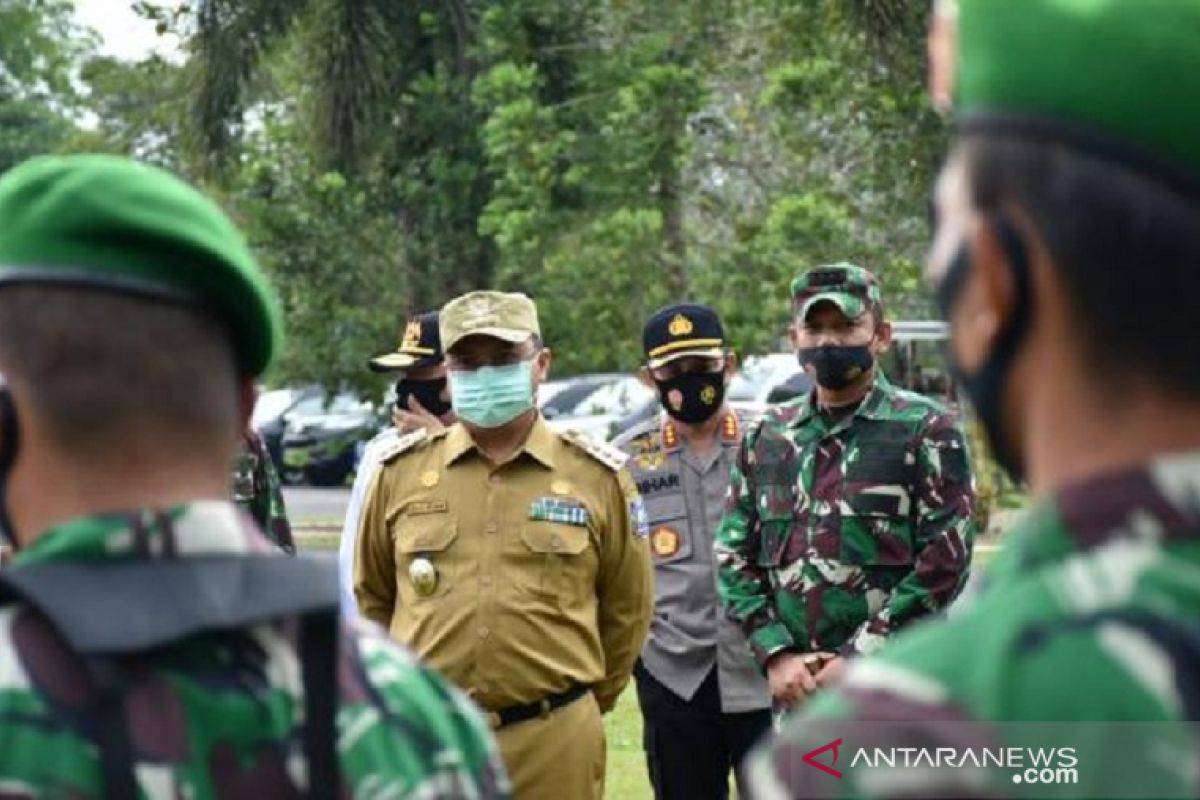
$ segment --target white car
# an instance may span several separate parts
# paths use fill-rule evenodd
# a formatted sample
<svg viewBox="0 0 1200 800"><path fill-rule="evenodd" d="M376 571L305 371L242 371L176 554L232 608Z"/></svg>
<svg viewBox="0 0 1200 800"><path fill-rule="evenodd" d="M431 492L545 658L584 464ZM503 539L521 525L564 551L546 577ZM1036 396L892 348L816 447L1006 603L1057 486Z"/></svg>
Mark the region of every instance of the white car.
<svg viewBox="0 0 1200 800"><path fill-rule="evenodd" d="M607 439L614 424L650 403L655 397L655 393L640 382L636 377L628 375L609 376L579 401L571 405L569 411L547 415L548 422L554 430L583 432L601 440ZM542 407L554 406L561 394L553 397Z"/></svg>

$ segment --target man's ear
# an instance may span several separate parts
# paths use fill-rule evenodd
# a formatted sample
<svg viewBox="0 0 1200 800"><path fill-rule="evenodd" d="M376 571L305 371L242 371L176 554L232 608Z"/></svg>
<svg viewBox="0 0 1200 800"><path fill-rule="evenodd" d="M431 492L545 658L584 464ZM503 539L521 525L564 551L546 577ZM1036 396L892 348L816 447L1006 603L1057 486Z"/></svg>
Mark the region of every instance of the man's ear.
<svg viewBox="0 0 1200 800"><path fill-rule="evenodd" d="M642 384L648 388L653 390L657 390L657 386L655 382L648 366L643 365L636 372L637 377Z"/></svg>
<svg viewBox="0 0 1200 800"><path fill-rule="evenodd" d="M727 353L725 357L725 367L724 371L726 382L732 381L738 372L739 362L736 352L731 349Z"/></svg>
<svg viewBox="0 0 1200 800"><path fill-rule="evenodd" d="M1011 253L1004 247L999 230L994 223L984 222L975 227L962 246L966 248L969 270L949 320L954 331L953 345L957 359L967 373L972 373L981 367L988 353L993 350L996 341L1010 322L1015 309L1016 295L1016 269L1022 268L1012 264Z"/></svg>
<svg viewBox="0 0 1200 800"><path fill-rule="evenodd" d="M893 328L891 323L885 319L877 323L872 350L876 356L883 354L890 348L893 340Z"/></svg>
<svg viewBox="0 0 1200 800"><path fill-rule="evenodd" d="M243 431L248 427L257 399L257 390L252 378L242 378L239 383L239 431Z"/></svg>
<svg viewBox="0 0 1200 800"><path fill-rule="evenodd" d="M543 347L539 353L537 359L539 369L540 377L538 378L539 382L543 382L548 379L553 361L553 353L551 349L547 347Z"/></svg>

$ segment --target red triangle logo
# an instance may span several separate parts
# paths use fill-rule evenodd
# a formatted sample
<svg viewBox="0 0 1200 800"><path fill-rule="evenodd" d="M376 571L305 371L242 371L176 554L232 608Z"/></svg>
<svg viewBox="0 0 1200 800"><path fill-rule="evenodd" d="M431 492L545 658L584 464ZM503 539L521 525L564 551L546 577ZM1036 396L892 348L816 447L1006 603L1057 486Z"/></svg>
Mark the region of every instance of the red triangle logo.
<svg viewBox="0 0 1200 800"><path fill-rule="evenodd" d="M839 754L839 747L843 742L843 738L839 738L803 755L802 759L805 763L839 779L843 777L843 773L833 768L837 762ZM832 764L827 765L816 760L816 757L830 750L833 752Z"/></svg>

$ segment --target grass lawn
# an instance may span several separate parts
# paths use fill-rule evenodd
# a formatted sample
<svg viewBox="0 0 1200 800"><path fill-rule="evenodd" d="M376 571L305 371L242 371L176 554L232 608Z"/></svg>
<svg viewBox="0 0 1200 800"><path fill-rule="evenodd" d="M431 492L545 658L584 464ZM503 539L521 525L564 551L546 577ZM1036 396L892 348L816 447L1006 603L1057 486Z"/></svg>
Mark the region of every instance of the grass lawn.
<svg viewBox="0 0 1200 800"><path fill-rule="evenodd" d="M615 800L649 800L653 797L648 778L642 746L642 727L635 689L632 680L613 711L605 717L607 741L606 797ZM305 536L301 530L298 542L304 550L337 550L338 533L323 533ZM994 553L993 548L976 550L974 562L976 567L983 567Z"/></svg>

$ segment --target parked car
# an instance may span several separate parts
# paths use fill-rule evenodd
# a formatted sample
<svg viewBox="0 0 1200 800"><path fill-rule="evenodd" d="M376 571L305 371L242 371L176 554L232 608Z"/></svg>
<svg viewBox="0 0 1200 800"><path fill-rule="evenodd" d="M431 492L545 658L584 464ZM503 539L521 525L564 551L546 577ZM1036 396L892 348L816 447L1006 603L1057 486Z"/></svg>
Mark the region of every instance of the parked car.
<svg viewBox="0 0 1200 800"><path fill-rule="evenodd" d="M623 379L628 376L620 373L593 373L562 379L558 379L546 382L539 388L538 403L544 417L549 420L561 417L577 416L582 403L598 389L603 386Z"/></svg>
<svg viewBox="0 0 1200 800"><path fill-rule="evenodd" d="M761 414L769 405L785 402L811 390L813 383L801 367L794 353L774 353L765 355L748 357L731 383L726 397L733 407L752 414Z"/></svg>
<svg viewBox="0 0 1200 800"><path fill-rule="evenodd" d="M337 394L331 399L323 391L306 398L291 408L286 415L286 427L282 442L282 477L289 483L308 482L317 486L334 486L343 484L355 469L362 442L369 440L380 427L381 421L376 406L348 393Z"/></svg>
<svg viewBox="0 0 1200 800"><path fill-rule="evenodd" d="M583 432L600 439L607 439L616 423L644 406L656 397L654 392L645 386L633 375L606 375L603 380L564 411L557 411L560 401L556 395L547 404L556 408L556 413L547 416L550 425L557 430Z"/></svg>
<svg viewBox="0 0 1200 800"><path fill-rule="evenodd" d="M251 419L251 425L258 433L263 440L277 472L283 473L282 441L287 423L287 414L304 400L320 394L318 387L293 387L264 391L259 394Z"/></svg>

